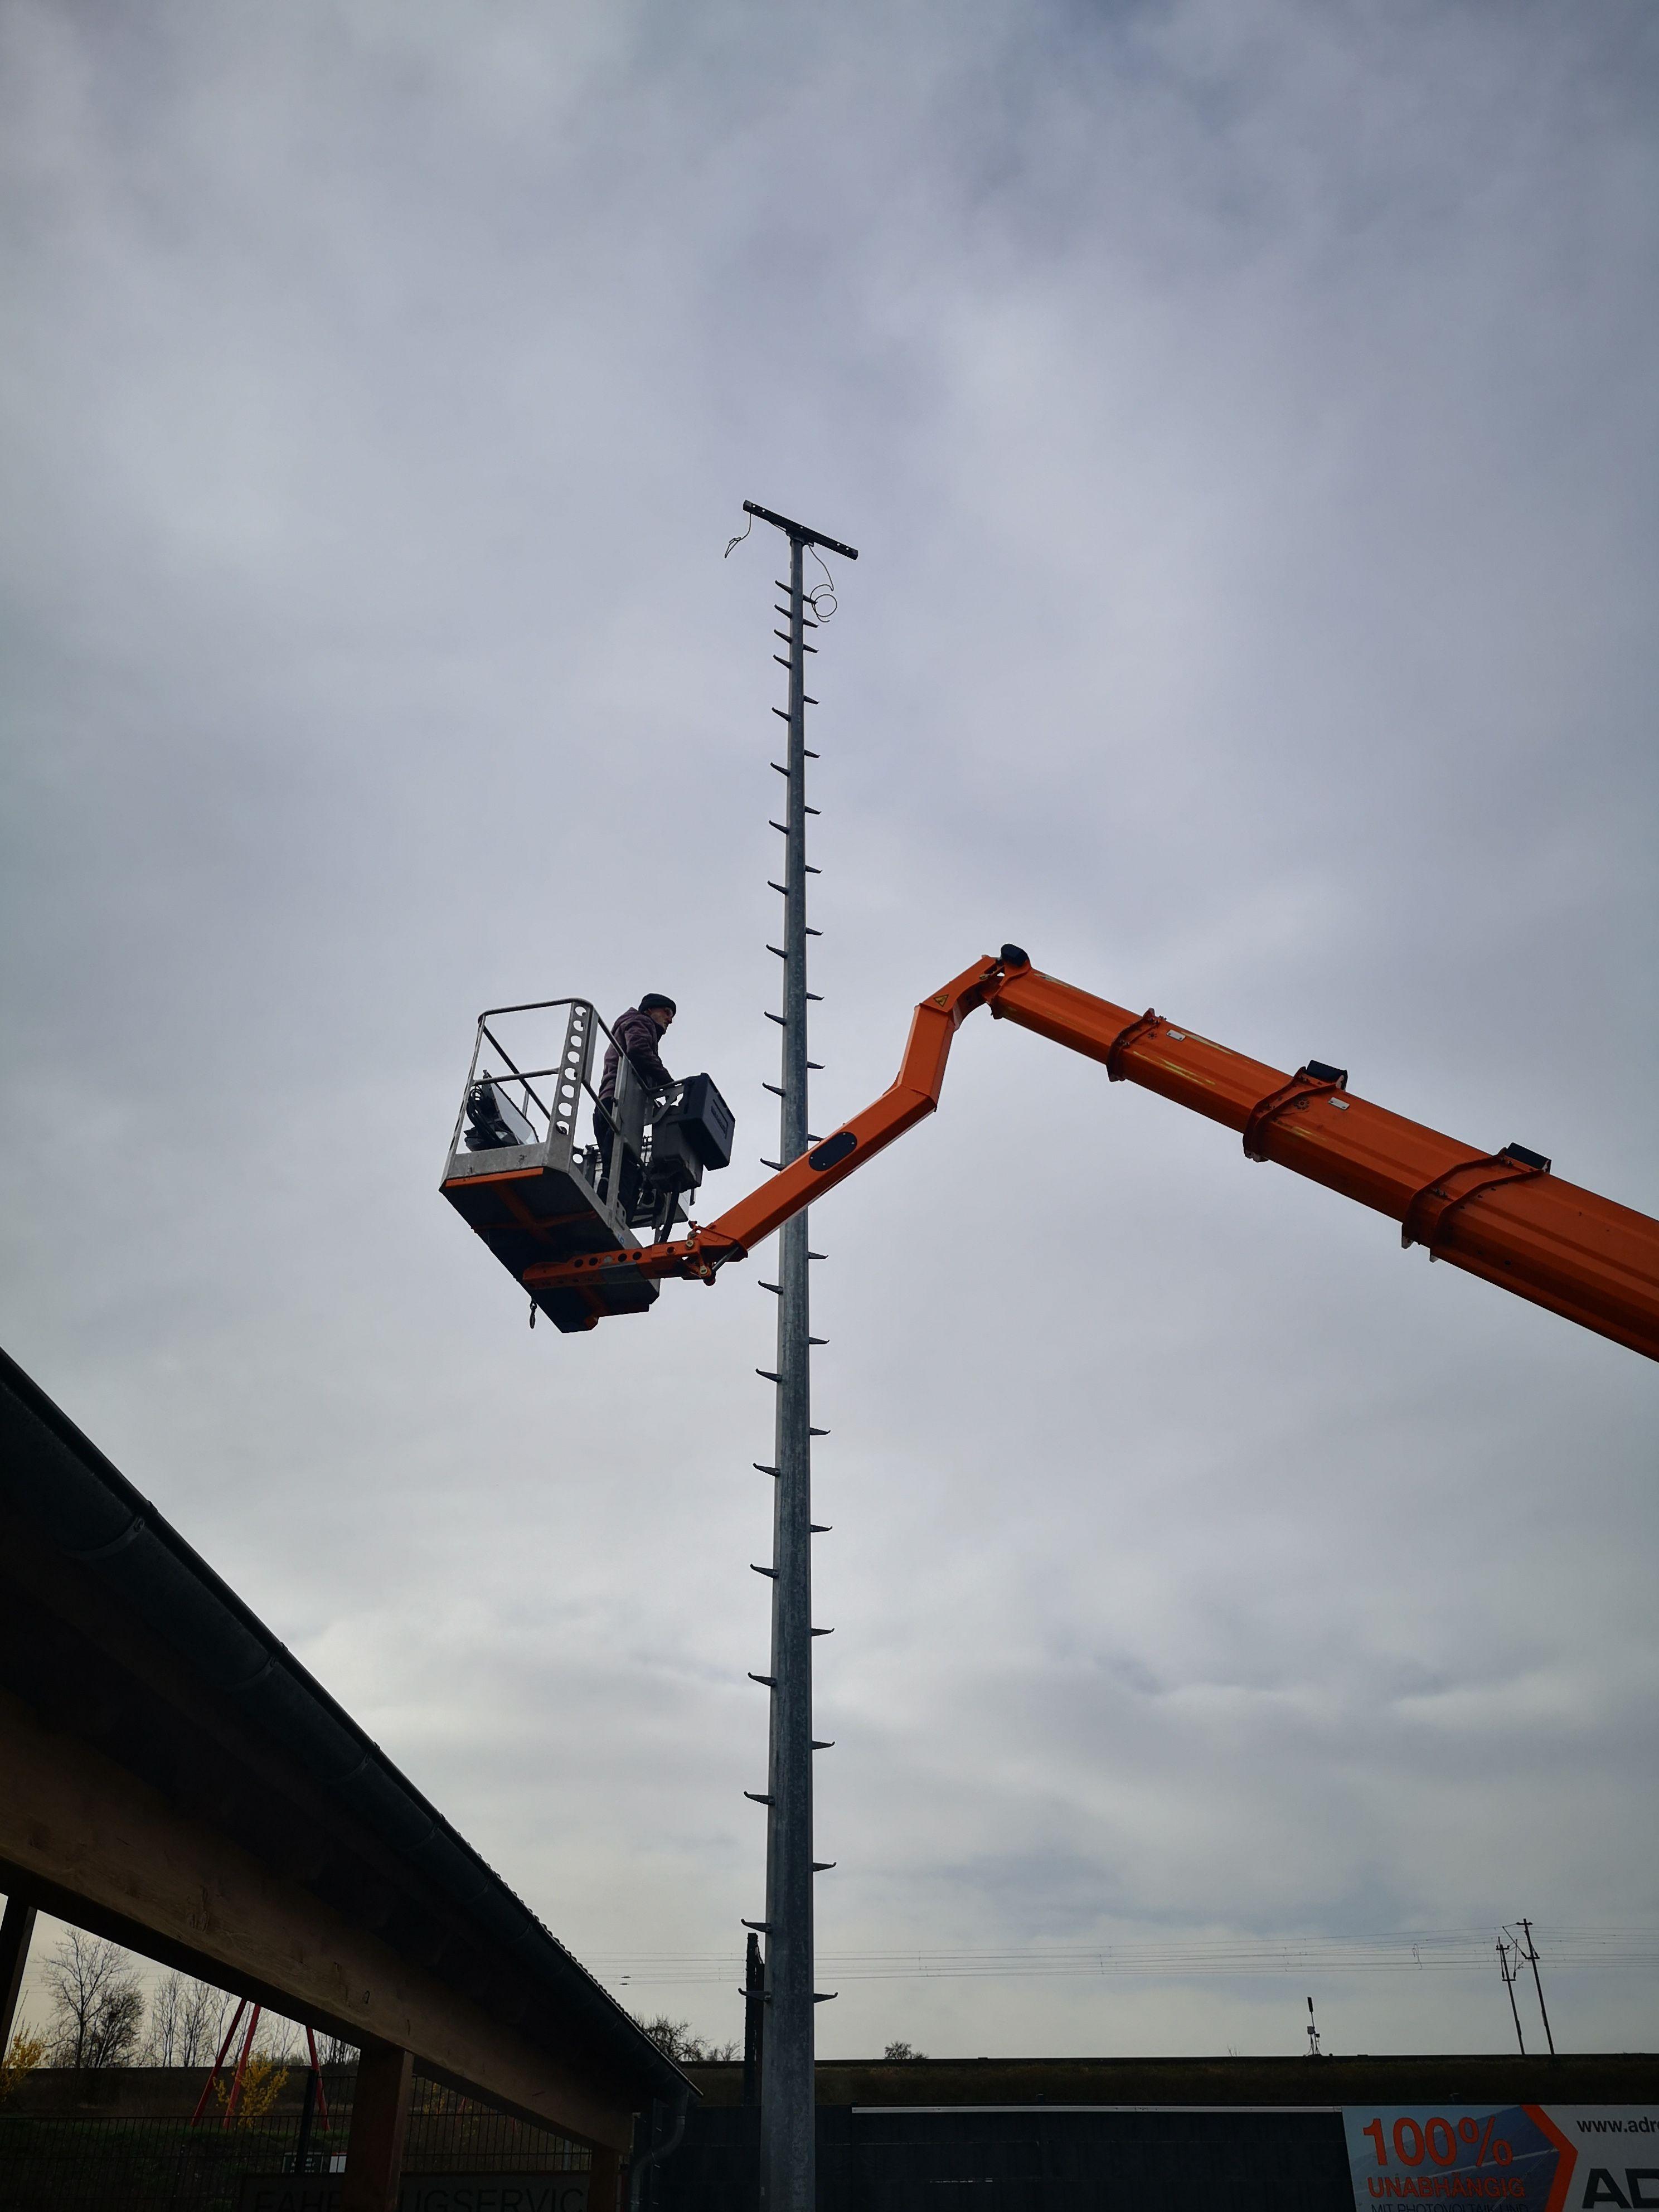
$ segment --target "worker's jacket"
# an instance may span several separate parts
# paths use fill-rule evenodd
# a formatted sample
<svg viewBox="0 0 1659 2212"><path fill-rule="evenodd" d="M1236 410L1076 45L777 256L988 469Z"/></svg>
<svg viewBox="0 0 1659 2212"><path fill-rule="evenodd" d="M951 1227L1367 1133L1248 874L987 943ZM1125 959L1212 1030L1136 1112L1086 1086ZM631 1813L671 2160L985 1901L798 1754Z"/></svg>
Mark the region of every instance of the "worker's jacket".
<svg viewBox="0 0 1659 2212"><path fill-rule="evenodd" d="M606 1050L598 1097L603 1104L614 1102L620 1052L625 1052L641 1084L650 1091L669 1088L674 1080L664 1066L658 1053L659 1032L649 1016L631 1006L618 1017L612 1029L613 1042Z"/></svg>

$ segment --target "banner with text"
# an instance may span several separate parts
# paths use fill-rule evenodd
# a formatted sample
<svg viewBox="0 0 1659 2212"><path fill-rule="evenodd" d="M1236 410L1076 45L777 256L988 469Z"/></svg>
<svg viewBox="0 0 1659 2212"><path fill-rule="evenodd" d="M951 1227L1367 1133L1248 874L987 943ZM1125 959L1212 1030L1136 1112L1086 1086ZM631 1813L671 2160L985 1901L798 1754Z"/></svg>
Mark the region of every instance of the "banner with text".
<svg viewBox="0 0 1659 2212"><path fill-rule="evenodd" d="M1585 2212L1596 2206L1659 2212L1659 2103L1650 2106L1474 2106L1459 2105L1345 2108L1344 2118L1355 2204L1368 2212L1390 2202L1486 2204L1527 2212Z"/></svg>

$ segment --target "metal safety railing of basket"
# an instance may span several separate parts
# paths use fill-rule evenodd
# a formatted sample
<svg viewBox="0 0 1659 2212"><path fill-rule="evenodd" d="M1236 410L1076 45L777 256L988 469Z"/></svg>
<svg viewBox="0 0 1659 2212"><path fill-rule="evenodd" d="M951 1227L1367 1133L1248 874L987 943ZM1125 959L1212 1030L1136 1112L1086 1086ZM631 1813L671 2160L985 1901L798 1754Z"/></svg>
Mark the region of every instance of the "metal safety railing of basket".
<svg viewBox="0 0 1659 2212"><path fill-rule="evenodd" d="M615 1109L601 1102L593 1080L593 1059L600 1038L615 1048L615 1035L591 1003L574 997L488 1009L477 1018L473 1051L451 1139L451 1158L461 1149L471 1102L482 1085L514 1099L537 1145L544 1145L552 1134L572 1140L571 1167L603 1195L608 1194L609 1182L599 1146L580 1145L580 1121L583 1096L613 1130L620 1127ZM491 1024L514 1018L550 1014L567 1009L563 1042L556 1060L544 1066L521 1067ZM653 1142L648 1129L629 1139L638 1154L641 1175L647 1173ZM678 1103L684 1086L673 1083L663 1094L653 1094L658 1106ZM479 1066L487 1048L500 1059L501 1068ZM539 1083L549 1086L551 1103L535 1086ZM630 1202L623 1210L632 1218L640 1209ZM619 1054L623 1070L627 1068L626 1056Z"/></svg>
<svg viewBox="0 0 1659 2212"><path fill-rule="evenodd" d="M516 1096L520 1112L542 1144L553 1133L575 1139L577 1133L584 1092L597 1111L599 1103L592 1079L592 1060L598 1036L614 1045L612 1032L589 1001L568 998L488 1009L478 1018L472 1054L452 1137L451 1157L461 1147L469 1102L479 1083L488 1083ZM546 1066L521 1068L490 1024L514 1017L549 1013L568 1008L563 1043L556 1060ZM501 1060L501 1071L478 1066L487 1047ZM551 1091L550 1104L534 1086L544 1082Z"/></svg>

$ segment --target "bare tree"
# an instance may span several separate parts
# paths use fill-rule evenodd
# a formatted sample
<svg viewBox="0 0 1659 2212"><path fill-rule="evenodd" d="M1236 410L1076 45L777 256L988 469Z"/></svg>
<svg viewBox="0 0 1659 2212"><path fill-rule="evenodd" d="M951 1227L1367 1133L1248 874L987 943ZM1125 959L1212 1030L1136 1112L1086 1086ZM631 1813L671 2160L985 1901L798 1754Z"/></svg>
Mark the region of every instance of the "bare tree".
<svg viewBox="0 0 1659 2212"><path fill-rule="evenodd" d="M289 2067L300 2062L303 2048L303 2031L299 2025L280 2015L265 2011L262 2015L257 2047L262 2055L274 2065Z"/></svg>
<svg viewBox="0 0 1659 2212"><path fill-rule="evenodd" d="M321 2035L318 2039L319 2065L330 2069L351 2067L357 2063L358 2048L343 2039L332 2035Z"/></svg>
<svg viewBox="0 0 1659 2212"><path fill-rule="evenodd" d="M224 1992L201 1981L190 1981L181 2013L178 2064L191 2068L211 2065L222 2038L226 2016L233 2000Z"/></svg>
<svg viewBox="0 0 1659 2212"><path fill-rule="evenodd" d="M639 2022L646 2035L674 2063L728 2063L738 2055L735 2041L716 2046L695 2033L688 2021L672 2021L665 2014Z"/></svg>
<svg viewBox="0 0 1659 2212"><path fill-rule="evenodd" d="M72 1928L48 1958L43 1977L52 2007L52 2052L56 2064L79 2069L101 2069L129 2063L143 2026L144 2002L142 1988L128 1954L117 1946Z"/></svg>
<svg viewBox="0 0 1659 2212"><path fill-rule="evenodd" d="M908 2061L922 2059L927 2055L914 2048L908 2041L896 2040L888 2044L884 2050L884 2058L888 2061Z"/></svg>
<svg viewBox="0 0 1659 2212"><path fill-rule="evenodd" d="M175 1970L162 1976L155 1985L151 2000L149 2024L143 2051L144 2063L160 2067L196 2068L210 2064L217 2051L229 1998L222 1991Z"/></svg>
<svg viewBox="0 0 1659 2212"><path fill-rule="evenodd" d="M183 2007L187 1978L174 1970L161 1976L153 1989L148 2027L142 2054L144 2065L171 2069L183 2063L178 2055Z"/></svg>

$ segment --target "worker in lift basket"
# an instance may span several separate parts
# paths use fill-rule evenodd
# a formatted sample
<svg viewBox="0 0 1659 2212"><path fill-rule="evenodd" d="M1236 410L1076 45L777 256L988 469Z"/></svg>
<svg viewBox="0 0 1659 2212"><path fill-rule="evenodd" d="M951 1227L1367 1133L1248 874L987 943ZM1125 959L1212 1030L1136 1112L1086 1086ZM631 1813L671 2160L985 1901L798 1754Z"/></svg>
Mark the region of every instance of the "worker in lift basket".
<svg viewBox="0 0 1659 2212"><path fill-rule="evenodd" d="M625 1052L638 1080L647 1091L660 1091L672 1087L674 1080L659 1059L659 1042L678 1012L674 1000L663 994L650 993L617 1018L603 1065L593 1128L603 1162L605 1186L609 1189L611 1160L615 1132L612 1118L620 1057Z"/></svg>

